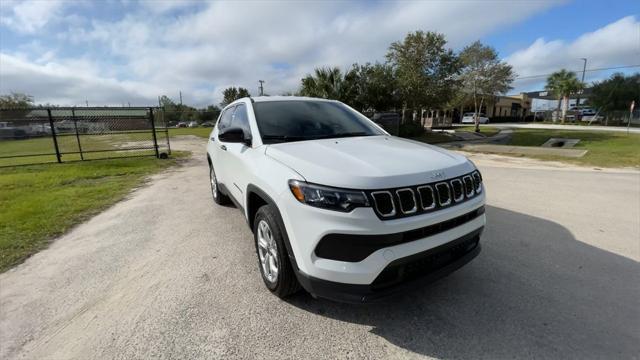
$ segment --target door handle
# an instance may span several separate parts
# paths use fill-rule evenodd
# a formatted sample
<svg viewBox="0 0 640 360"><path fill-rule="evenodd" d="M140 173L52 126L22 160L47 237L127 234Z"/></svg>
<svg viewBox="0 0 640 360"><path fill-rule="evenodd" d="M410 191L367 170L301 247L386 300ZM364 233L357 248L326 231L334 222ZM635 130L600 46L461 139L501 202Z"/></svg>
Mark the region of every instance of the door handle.
<svg viewBox="0 0 640 360"><path fill-rule="evenodd" d="M223 151L227 151L227 147L224 145L220 145L220 149L225 150Z"/></svg>

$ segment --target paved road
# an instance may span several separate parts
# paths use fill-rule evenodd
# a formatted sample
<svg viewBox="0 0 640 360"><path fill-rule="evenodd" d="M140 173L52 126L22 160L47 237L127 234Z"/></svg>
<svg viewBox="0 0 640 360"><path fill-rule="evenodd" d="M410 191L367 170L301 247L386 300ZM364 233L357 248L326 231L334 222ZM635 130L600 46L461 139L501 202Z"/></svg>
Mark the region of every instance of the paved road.
<svg viewBox="0 0 640 360"><path fill-rule="evenodd" d="M473 155L485 177L488 190L488 224L483 239L483 253L469 265L445 279L386 304L355 306L315 300L303 293L283 302L266 292L259 275L251 234L236 208L215 206L211 203L205 162L200 155L181 167L156 176L149 185L137 190L127 199L70 232L21 265L0 276L0 359L81 359L342 358L639 358L640 346L640 173L609 172L547 166L518 159ZM201 150L201 142L191 142L185 144Z"/></svg>
<svg viewBox="0 0 640 360"><path fill-rule="evenodd" d="M534 129L542 129L565 130L588 131L600 131L623 132L627 132L627 127L601 126L595 125L585 126L571 125L532 123L492 123L485 126L500 128L511 128ZM631 127L629 130L630 133L640 134L640 128L636 127ZM464 125L459 124L455 124L456 127L469 126L468 124Z"/></svg>

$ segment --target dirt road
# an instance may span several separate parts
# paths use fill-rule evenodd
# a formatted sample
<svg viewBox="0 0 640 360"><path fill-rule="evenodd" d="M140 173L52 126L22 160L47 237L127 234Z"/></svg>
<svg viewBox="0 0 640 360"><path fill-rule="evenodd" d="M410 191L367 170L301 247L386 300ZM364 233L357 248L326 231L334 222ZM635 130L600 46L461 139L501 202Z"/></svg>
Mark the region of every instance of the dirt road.
<svg viewBox="0 0 640 360"><path fill-rule="evenodd" d="M0 276L0 359L123 359L146 358L181 359L240 358L493 358L637 358L640 350L640 176L638 172L595 171L492 156L473 155L483 173L488 191L487 227L483 237L483 253L469 265L441 281L385 304L358 306L315 300L303 293L283 302L267 292L260 278L251 234L238 209L212 205L202 140L176 140L172 145L200 152L182 166L161 174L118 204L60 238L47 249Z"/></svg>

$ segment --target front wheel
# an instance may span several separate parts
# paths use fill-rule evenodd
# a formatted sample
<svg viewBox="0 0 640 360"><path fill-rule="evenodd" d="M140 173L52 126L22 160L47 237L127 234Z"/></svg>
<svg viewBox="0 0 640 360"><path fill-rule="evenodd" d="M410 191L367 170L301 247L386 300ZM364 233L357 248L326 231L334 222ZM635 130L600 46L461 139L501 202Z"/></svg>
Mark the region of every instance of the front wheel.
<svg viewBox="0 0 640 360"><path fill-rule="evenodd" d="M278 220L279 215L273 205L264 205L258 211L255 217L254 226L254 235L256 250L258 257L258 263L263 280L268 289L280 298L284 298L298 291L300 287L288 257L284 242L283 229L281 229Z"/></svg>
<svg viewBox="0 0 640 360"><path fill-rule="evenodd" d="M212 196L215 203L219 205L225 205L229 203L230 199L220 191L214 169L212 165L210 165L210 181Z"/></svg>

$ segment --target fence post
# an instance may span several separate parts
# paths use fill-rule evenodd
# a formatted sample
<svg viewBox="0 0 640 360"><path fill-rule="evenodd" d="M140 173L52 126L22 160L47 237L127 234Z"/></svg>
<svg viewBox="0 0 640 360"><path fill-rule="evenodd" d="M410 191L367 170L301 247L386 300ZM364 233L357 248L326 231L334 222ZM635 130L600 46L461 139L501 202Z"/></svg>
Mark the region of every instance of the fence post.
<svg viewBox="0 0 640 360"><path fill-rule="evenodd" d="M84 160L83 155L82 148L80 140L79 133L77 125L77 120L75 116L75 108L72 108L72 118L74 123L75 133L76 131L76 136L78 147L80 154L81 160Z"/></svg>
<svg viewBox="0 0 640 360"><path fill-rule="evenodd" d="M149 108L149 116L151 124L154 146L156 158L159 158L159 152L157 140L155 125L153 112L153 108Z"/></svg>
<svg viewBox="0 0 640 360"><path fill-rule="evenodd" d="M63 162L61 160L61 156L58 145L57 138L50 108L48 108L47 111L53 141L55 150L56 152L57 162L59 163Z"/></svg>
<svg viewBox="0 0 640 360"><path fill-rule="evenodd" d="M165 134L167 146L167 154L170 155L171 155L171 150L169 136L168 125L167 121L166 112L164 109L160 110L159 108L159 113L163 114L162 115L162 119L164 124Z"/></svg>

